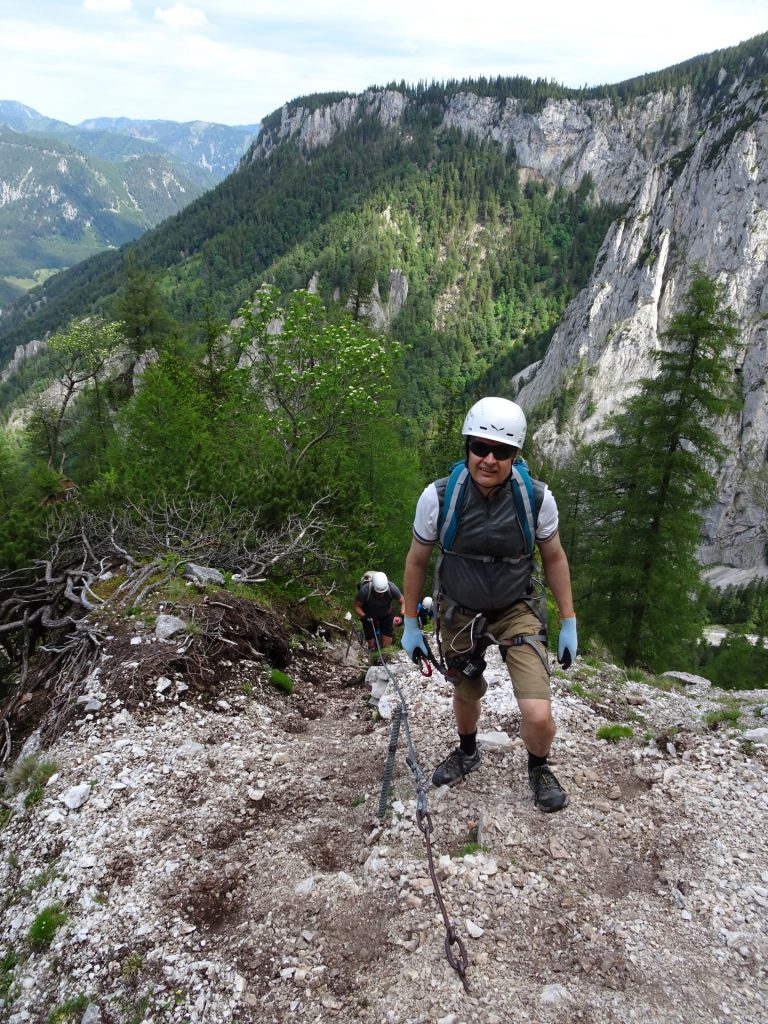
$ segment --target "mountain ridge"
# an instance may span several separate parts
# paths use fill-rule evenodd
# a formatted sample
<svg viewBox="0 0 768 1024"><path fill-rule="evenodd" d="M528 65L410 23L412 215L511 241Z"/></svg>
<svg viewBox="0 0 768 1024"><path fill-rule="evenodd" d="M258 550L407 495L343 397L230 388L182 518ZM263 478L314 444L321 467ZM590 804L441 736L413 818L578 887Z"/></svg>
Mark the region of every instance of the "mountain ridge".
<svg viewBox="0 0 768 1024"><path fill-rule="evenodd" d="M10 301L31 285L102 250L122 245L181 209L190 200L218 182L233 169L246 146L258 132L258 126L231 127L207 122L138 121L126 118L99 118L73 126L46 116L16 101L0 101L0 180L3 186L0 201L0 301ZM79 167L76 181L69 179L63 168L66 152ZM65 202L56 201L65 192Z"/></svg>
<svg viewBox="0 0 768 1024"><path fill-rule="evenodd" d="M189 309L205 302L200 283L213 277L222 288L222 313L231 316L266 277L290 290L314 280L324 297L339 295L346 302L356 272L354 258L380 260L373 277L383 295L393 266L409 280L408 300L391 329L421 337L455 375L461 350L469 351L460 376L468 391L490 382L513 392L535 419L536 439L553 458L564 459L577 443L598 433L605 416L652 366L649 356L690 279L695 252L703 270L725 285L727 299L743 326L744 358L739 357L743 405L740 415L722 426L730 456L721 475L719 504L706 516L706 561L766 572L764 517L750 480L768 446L764 320L760 297L767 287L765 262L751 257L767 244L759 210L766 208L765 173L767 34L745 43L578 99L550 84L496 79L483 82L475 93L434 85L292 101L264 119L262 130L232 176L165 226L144 237L136 247L165 276L167 292L184 295ZM544 358L511 335L487 338L495 321L471 331L484 288L497 289L498 240L512 237L516 200L509 167L515 162L521 192L533 204L536 193L590 196L594 209L623 206L603 238L585 285L571 300ZM495 224L498 194L453 224L449 259L447 238L429 238L437 257L427 268L420 247L428 228L417 216L429 188L452 200L461 187L459 166L477 151L488 155L489 177L504 175L502 220ZM117 257L89 263L87 276L72 273L35 292L0 322L0 349L8 359L14 346L35 337L35 317L54 317L58 297L77 281L77 303L102 303L118 281ZM407 413L426 415L433 372L426 360L413 375L424 402ZM577 397L563 424L545 410L566 387ZM409 174L420 181L413 193L397 192ZM508 320L512 300L496 291L485 304L506 302ZM528 351L530 367L520 377L516 358ZM345 233L346 250L333 248L335 231ZM446 161L443 177L434 178L438 156ZM419 146L433 146L421 163ZM530 281L532 293L550 283ZM375 151L384 163L381 169L370 160ZM415 273L422 273L421 290L414 288ZM275 205L261 203L271 189Z"/></svg>

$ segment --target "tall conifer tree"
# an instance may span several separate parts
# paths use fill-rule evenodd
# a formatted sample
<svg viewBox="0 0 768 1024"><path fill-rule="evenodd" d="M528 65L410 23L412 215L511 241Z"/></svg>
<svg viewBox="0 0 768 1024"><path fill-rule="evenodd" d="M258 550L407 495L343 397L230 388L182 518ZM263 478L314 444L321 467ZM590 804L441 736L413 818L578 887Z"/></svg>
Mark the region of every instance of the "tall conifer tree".
<svg viewBox="0 0 768 1024"><path fill-rule="evenodd" d="M662 338L667 345L656 353L659 374L643 380L638 393L627 402L624 412L612 418L610 438L594 446L593 453L600 472L591 489L591 557L582 570L587 591L582 608L585 623L593 628L625 664L644 664L656 669L666 667L700 636L702 619L700 567L696 560L703 509L715 498L715 474L724 454L715 429L717 419L735 408L734 369L726 354L737 338L733 312L723 307L722 290L697 268L681 310L671 320Z"/></svg>

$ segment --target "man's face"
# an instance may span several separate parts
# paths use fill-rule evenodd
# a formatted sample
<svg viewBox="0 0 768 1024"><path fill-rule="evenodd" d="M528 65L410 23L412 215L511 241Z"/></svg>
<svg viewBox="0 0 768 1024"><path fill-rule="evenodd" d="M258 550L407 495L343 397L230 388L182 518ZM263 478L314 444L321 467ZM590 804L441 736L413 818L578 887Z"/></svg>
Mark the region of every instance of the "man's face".
<svg viewBox="0 0 768 1024"><path fill-rule="evenodd" d="M490 490L502 484L510 475L512 461L517 451L513 446L494 441L487 441L482 438L470 437L468 443L468 468L473 480L478 487L485 490Z"/></svg>

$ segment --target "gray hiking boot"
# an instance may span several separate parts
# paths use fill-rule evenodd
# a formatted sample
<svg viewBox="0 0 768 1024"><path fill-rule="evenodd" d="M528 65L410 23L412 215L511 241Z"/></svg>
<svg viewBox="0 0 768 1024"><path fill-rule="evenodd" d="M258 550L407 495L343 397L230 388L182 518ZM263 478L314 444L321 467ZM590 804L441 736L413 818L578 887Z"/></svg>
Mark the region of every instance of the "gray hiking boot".
<svg viewBox="0 0 768 1024"><path fill-rule="evenodd" d="M479 748L471 755L465 754L458 746L436 768L432 777L432 782L435 787L446 785L452 786L458 783L467 775L479 767L481 759Z"/></svg>
<svg viewBox="0 0 768 1024"><path fill-rule="evenodd" d="M551 769L546 765L541 765L529 771L529 784L534 794L536 807L545 812L553 812L565 808L568 804L569 800L568 796L559 783Z"/></svg>

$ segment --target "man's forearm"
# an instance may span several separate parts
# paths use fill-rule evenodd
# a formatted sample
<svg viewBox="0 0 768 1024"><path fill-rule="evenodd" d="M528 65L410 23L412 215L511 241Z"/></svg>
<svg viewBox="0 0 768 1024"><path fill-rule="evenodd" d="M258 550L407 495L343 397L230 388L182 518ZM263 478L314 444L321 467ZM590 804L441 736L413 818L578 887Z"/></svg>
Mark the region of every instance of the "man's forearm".
<svg viewBox="0 0 768 1024"><path fill-rule="evenodd" d="M404 573L404 615L408 617L416 617L418 613L418 606L422 596L426 577L426 570L432 548L426 545L415 546L419 543L414 539L406 559Z"/></svg>
<svg viewBox="0 0 768 1024"><path fill-rule="evenodd" d="M556 601L561 618L566 618L575 615L573 601L569 567L567 560L565 556L555 559L546 569L545 573L548 585Z"/></svg>

